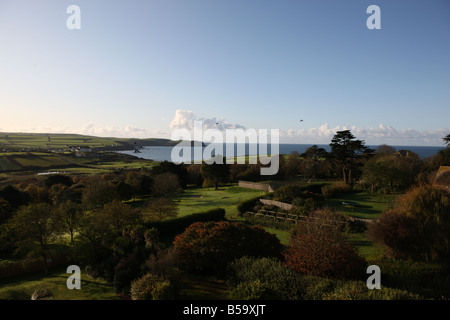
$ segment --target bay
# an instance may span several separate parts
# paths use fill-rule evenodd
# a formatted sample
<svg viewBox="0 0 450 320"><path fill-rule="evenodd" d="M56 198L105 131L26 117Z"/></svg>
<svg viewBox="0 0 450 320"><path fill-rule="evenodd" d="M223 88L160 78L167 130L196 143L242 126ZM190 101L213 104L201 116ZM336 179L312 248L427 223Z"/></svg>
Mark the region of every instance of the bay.
<svg viewBox="0 0 450 320"><path fill-rule="evenodd" d="M172 146L147 146L141 148L137 154L134 150L119 151L119 152L145 159L148 159L156 161L167 161L172 162L172 158L171 154L174 147ZM259 151L256 145L228 144L220 148L221 146L217 145L222 152L215 152L218 154L225 154L231 150L233 150L234 155L238 156L266 154L266 150ZM391 146L398 151L401 150L409 150L419 155L422 159L436 154L445 147L431 146ZM290 154L295 151L300 154L306 151L310 147L314 144L279 144L279 154ZM190 157L191 161L200 160L202 159L194 156L197 153L194 148L200 148L202 149L200 154L202 154L206 147L195 147L191 149L191 155ZM317 144L317 146L325 149L325 150L330 151L330 146L326 144ZM375 149L379 146L372 146L368 145L369 148ZM271 150L269 144L267 152L270 154Z"/></svg>

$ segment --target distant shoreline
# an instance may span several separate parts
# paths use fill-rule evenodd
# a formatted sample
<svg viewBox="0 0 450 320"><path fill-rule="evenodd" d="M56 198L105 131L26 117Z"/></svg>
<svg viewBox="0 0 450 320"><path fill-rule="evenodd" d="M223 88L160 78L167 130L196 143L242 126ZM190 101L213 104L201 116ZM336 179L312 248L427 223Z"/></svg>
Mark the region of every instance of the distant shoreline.
<svg viewBox="0 0 450 320"><path fill-rule="evenodd" d="M135 153L133 148L125 150L117 150L117 152L123 153L144 159L147 159L157 161L171 161L171 151L174 146L167 146L160 145L156 146L145 146L137 153ZM392 146L397 151L404 150L408 150L417 154L421 159L437 154L441 149L445 149L445 147L431 146ZM306 151L307 148L315 144L279 144L279 154L288 155L293 152L297 152L300 154ZM240 156L255 155L253 154L249 154L248 144L246 144L245 154L239 154L237 148L237 144L234 144L235 151L234 154ZM323 144L317 144L317 146L323 148L329 152L330 150L329 145ZM376 149L379 145L368 145L369 148ZM162 149L156 150L151 150L152 147L162 147Z"/></svg>

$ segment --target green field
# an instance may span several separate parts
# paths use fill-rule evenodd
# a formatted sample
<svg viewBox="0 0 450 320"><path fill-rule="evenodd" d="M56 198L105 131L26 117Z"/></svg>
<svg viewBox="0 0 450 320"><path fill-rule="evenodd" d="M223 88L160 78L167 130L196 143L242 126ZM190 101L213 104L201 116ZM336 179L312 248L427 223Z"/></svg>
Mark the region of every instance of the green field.
<svg viewBox="0 0 450 320"><path fill-rule="evenodd" d="M98 148L113 147L131 150L134 148L135 143L141 146L148 146L153 145L157 146L166 145L173 145L179 142L163 139L154 138L144 139L125 138L103 137L75 134L64 134L42 133L16 133L0 132L0 150L6 149L11 150L18 150L39 148L62 149L69 147L85 147Z"/></svg>
<svg viewBox="0 0 450 320"><path fill-rule="evenodd" d="M68 174L93 173L106 173L114 170L127 169L151 168L156 162L118 153L102 152L87 155L83 157L77 157L70 153L36 152L9 152L7 153L0 153L0 172L23 172L24 174L37 173L43 173L53 171L63 171Z"/></svg>
<svg viewBox="0 0 450 320"><path fill-rule="evenodd" d="M12 148L16 149L21 148L65 148L69 146L82 146L99 147L112 146L118 144L113 139L73 134L65 134L25 133L0 133L0 146L7 148Z"/></svg>
<svg viewBox="0 0 450 320"><path fill-rule="evenodd" d="M227 186L225 187L219 187L218 191L213 188L187 188L177 199L179 206L179 216L182 216L205 211L217 208L222 208L226 210L226 217L230 219L237 219L238 212L237 209L237 205L241 202L258 196L262 196L266 193L258 190L246 189L235 186L231 187Z"/></svg>
<svg viewBox="0 0 450 320"><path fill-rule="evenodd" d="M383 195L366 191L360 191L336 196L326 200L324 205L334 210L355 218L370 219L376 218L392 204L396 196L388 195ZM344 206L341 202L351 201L358 202L358 205L352 206Z"/></svg>
<svg viewBox="0 0 450 320"><path fill-rule="evenodd" d="M83 270L81 273L81 289L68 290L66 282L70 274L65 273L65 268L57 268L50 270L50 274L46 276L41 272L18 276L8 279L0 279L0 300L29 300L33 292L37 289L49 289L53 294L55 300L118 300L112 284L106 281L97 279L93 279L87 276Z"/></svg>

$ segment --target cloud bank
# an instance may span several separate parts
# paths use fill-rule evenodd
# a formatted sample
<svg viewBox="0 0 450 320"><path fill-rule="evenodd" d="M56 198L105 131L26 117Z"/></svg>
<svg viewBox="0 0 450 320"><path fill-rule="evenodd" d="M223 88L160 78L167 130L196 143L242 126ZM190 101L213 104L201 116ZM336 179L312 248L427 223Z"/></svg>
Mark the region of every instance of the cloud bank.
<svg viewBox="0 0 450 320"><path fill-rule="evenodd" d="M412 129L399 130L389 125L384 124L380 124L376 127L363 128L348 125L331 127L328 122L318 127L299 129L288 129L284 130L280 129L280 143L305 144L329 144L333 136L337 131L346 130L350 130L357 139L364 140L367 145L375 145L384 144L402 146L444 146L442 138L450 133L450 127L431 130L420 131ZM232 123L222 118L203 118L196 115L193 111L178 109L169 125L170 130L154 128L142 128L129 125L121 127L117 126L99 124L91 122L79 127L61 126L57 127L41 126L30 128L15 130L0 127L0 131L7 132L64 133L72 133L105 137L132 138L171 138L171 131L178 129L186 129L192 132L194 127L194 121L202 121L203 125L203 130L212 129L217 129L221 131L228 129L249 129L244 124ZM250 128L253 129L278 129L276 128Z"/></svg>
<svg viewBox="0 0 450 320"><path fill-rule="evenodd" d="M192 131L194 127L194 121L202 121L203 126L203 130L212 129L216 129L222 131L228 129L247 129L242 125L229 123L226 119L220 118L200 118L191 111L187 110L177 109L174 118L170 123L170 127L172 130L181 129L186 129Z"/></svg>
<svg viewBox="0 0 450 320"><path fill-rule="evenodd" d="M328 144L331 140L333 136L337 131L346 130L351 130L352 134L359 140L364 140L369 145L376 145L380 144L397 145L432 146L443 146L442 138L446 136L450 132L450 128L422 131L412 129L398 130L390 125L379 124L378 127L361 128L354 126L342 126L330 127L327 122L321 126L316 128L282 131L280 135L280 141L282 139L288 143L307 143Z"/></svg>
<svg viewBox="0 0 450 320"><path fill-rule="evenodd" d="M346 130L350 130L357 139L363 140L369 145L387 144L391 145L432 146L443 146L442 138L446 136L450 131L450 127L436 130L420 131L412 129L398 130L390 125L380 124L376 127L363 128L348 125L331 127L328 122L318 127L303 129L290 129L284 130L280 129L280 143L317 144L329 144L333 136L337 131ZM191 110L176 110L175 116L170 124L171 130L180 129L186 129L193 132L194 121L203 121L203 129L217 129L223 131L227 129L247 129L243 124L233 124L223 119L210 118L210 119L201 118L196 115ZM251 128L254 129L278 129L276 128Z"/></svg>

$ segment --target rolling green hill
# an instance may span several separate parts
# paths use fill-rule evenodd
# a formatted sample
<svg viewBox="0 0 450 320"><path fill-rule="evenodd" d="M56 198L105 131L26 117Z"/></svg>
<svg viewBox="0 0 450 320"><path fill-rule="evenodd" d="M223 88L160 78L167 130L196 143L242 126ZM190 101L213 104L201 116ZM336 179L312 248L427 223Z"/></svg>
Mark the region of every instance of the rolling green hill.
<svg viewBox="0 0 450 320"><path fill-rule="evenodd" d="M65 149L71 147L88 147L100 150L133 150L135 145L142 146L169 146L177 144L178 142L167 139L152 138L144 139L121 138L107 137L100 137L75 134L19 133L10 133L0 132L0 151L5 150L17 151L24 150L45 148L46 149Z"/></svg>

